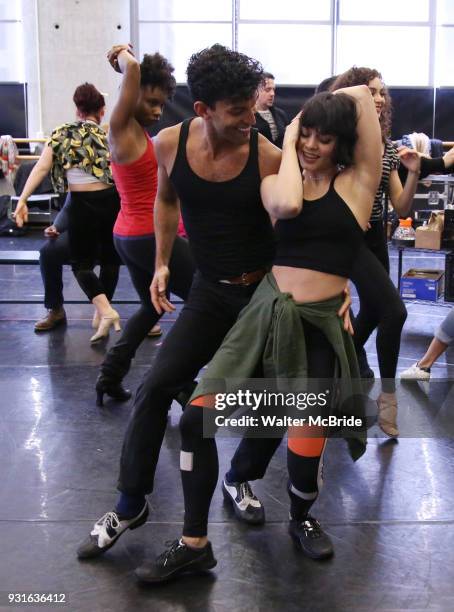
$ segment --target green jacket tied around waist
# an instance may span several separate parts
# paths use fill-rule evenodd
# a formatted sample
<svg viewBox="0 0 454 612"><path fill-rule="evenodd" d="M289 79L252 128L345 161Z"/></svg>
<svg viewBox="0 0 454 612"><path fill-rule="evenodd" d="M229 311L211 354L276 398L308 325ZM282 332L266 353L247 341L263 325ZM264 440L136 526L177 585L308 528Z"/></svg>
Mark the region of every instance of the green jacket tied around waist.
<svg viewBox="0 0 454 612"><path fill-rule="evenodd" d="M307 303L295 303L290 293L281 293L271 272L261 282L247 307L241 312L237 321L225 338L223 343L211 362L190 399L223 392L230 382L252 378L260 367L264 377L275 380L278 387L281 380L286 392L301 391L301 379L307 379L307 355L304 333L299 333L301 329L301 319L308 322L321 330L331 345L336 356L339 375L337 399L333 412L338 416L353 416L362 420L363 427L344 427L341 431L342 436L346 437L352 458L356 460L364 453L366 446L366 434L365 419L356 354L351 336L344 330L342 321L337 313L342 304L341 296L321 302ZM223 383L224 389L219 388Z"/></svg>

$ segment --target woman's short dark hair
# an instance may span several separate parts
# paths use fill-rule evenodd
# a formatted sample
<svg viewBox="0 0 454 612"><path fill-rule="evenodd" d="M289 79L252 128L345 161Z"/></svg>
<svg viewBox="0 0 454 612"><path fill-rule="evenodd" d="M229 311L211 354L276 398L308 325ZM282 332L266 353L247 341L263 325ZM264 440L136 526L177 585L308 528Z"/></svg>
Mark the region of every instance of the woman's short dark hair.
<svg viewBox="0 0 454 612"><path fill-rule="evenodd" d="M391 131L392 111L392 101L388 90L383 81L383 78L380 72L373 68L353 66L344 73L339 75L329 90L334 91L341 88L362 85L367 85L375 78L379 78L383 85L384 97L385 102L379 119L383 141L390 136Z"/></svg>
<svg viewBox="0 0 454 612"><path fill-rule="evenodd" d="M76 88L73 96L73 100L77 108L82 114L86 115L99 112L103 108L105 107L105 101L104 97L93 84L85 83Z"/></svg>
<svg viewBox="0 0 454 612"><path fill-rule="evenodd" d="M357 118L356 103L354 99L346 94L340 93L335 95L329 92L322 92L311 97L303 106L300 121L300 129L304 127L316 129L321 134L328 134L336 136L336 144L333 156L333 163L347 167L352 165L354 160L354 150L357 140Z"/></svg>
<svg viewBox="0 0 454 612"><path fill-rule="evenodd" d="M213 108L218 100L247 100L254 96L263 78L263 68L259 62L243 54L229 49L219 44L212 46L192 55L187 68L187 79L190 92L194 101L201 101Z"/></svg>

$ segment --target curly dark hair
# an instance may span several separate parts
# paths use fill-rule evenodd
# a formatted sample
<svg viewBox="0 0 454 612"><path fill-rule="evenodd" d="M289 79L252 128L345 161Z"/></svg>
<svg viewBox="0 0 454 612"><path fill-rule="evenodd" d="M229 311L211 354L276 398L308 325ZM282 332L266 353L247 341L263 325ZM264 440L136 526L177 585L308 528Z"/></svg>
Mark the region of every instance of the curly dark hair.
<svg viewBox="0 0 454 612"><path fill-rule="evenodd" d="M73 100L76 107L81 114L86 115L98 113L105 105L105 101L104 97L93 84L87 82L78 86L75 91L73 96Z"/></svg>
<svg viewBox="0 0 454 612"><path fill-rule="evenodd" d="M354 150L357 140L357 119L356 102L352 97L342 93L335 95L330 92L323 92L313 96L304 103L300 120L300 129L304 127L316 129L321 134L336 135L336 144L333 155L333 162L344 167L352 166L354 159Z"/></svg>
<svg viewBox="0 0 454 612"><path fill-rule="evenodd" d="M213 108L217 101L224 100L248 100L254 95L263 78L263 67L259 62L243 54L229 49L219 44L212 46L192 55L187 68L187 77L188 85L193 101L201 101Z"/></svg>
<svg viewBox="0 0 454 612"><path fill-rule="evenodd" d="M172 73L174 72L174 68L167 59L157 52L153 54L144 54L143 59L140 65L141 79L141 87L145 86L158 87L166 93L168 98L172 97L176 88L176 82Z"/></svg>
<svg viewBox="0 0 454 612"><path fill-rule="evenodd" d="M389 137L391 132L392 110L392 101L388 90L384 83L381 73L375 69L364 67L353 66L344 73L339 75L330 89L332 91L342 88L360 85L368 85L370 81L377 77L382 81L384 90L384 96L385 101L382 112L379 118L383 142Z"/></svg>

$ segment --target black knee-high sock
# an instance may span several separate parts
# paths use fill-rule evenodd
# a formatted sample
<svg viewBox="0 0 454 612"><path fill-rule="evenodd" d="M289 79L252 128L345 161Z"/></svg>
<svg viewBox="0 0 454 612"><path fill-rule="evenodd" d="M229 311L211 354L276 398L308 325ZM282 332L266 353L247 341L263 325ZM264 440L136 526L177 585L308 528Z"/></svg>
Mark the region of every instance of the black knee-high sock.
<svg viewBox="0 0 454 612"><path fill-rule="evenodd" d="M320 434L317 441L308 439L306 444L304 438L292 441L290 434L288 439L287 460L290 483L289 490L291 505L291 518L298 521L305 519L312 505L317 498L322 482L323 453L326 443L323 433L316 429L312 431L312 435ZM304 321L303 327L305 336L308 359L308 377L314 381L332 380L335 372L336 358L335 354L325 335L316 327ZM326 406L324 410L329 414L330 407ZM314 387L318 389L316 383Z"/></svg>
<svg viewBox="0 0 454 612"><path fill-rule="evenodd" d="M185 506L183 535L191 537L201 537L207 534L208 515L212 497L217 483L219 470L216 444L214 438L203 438L203 408L189 405L186 408L180 421L180 427L182 439L182 448L180 458L180 464Z"/></svg>
<svg viewBox="0 0 454 612"><path fill-rule="evenodd" d="M321 457L304 457L294 453L288 448L287 455L289 478L288 492L290 499L290 515L293 520L301 521L305 519L311 507L318 497L319 489L321 482L321 472L320 467Z"/></svg>

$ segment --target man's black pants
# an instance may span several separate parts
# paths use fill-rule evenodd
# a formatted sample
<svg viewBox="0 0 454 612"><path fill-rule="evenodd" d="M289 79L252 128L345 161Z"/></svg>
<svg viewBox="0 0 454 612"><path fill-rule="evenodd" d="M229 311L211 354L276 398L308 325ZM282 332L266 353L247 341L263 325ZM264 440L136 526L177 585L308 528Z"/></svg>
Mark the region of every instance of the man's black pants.
<svg viewBox="0 0 454 612"><path fill-rule="evenodd" d="M208 281L197 272L186 304L163 343L153 366L145 376L136 394L133 411L125 436L121 458L118 488L121 492L132 495L148 494L153 490L154 476L167 423L167 414L173 399L182 391L188 388L203 366L207 364L214 355L242 309L247 305L257 285L245 287ZM242 481L262 478L273 455L280 443L279 439L243 438L232 460L232 467Z"/></svg>
<svg viewBox="0 0 454 612"><path fill-rule="evenodd" d="M68 233L64 232L55 238L49 238L41 248L39 261L41 274L44 287L44 304L47 309L57 309L61 307L64 301L63 294L63 265L69 263L70 258Z"/></svg>

